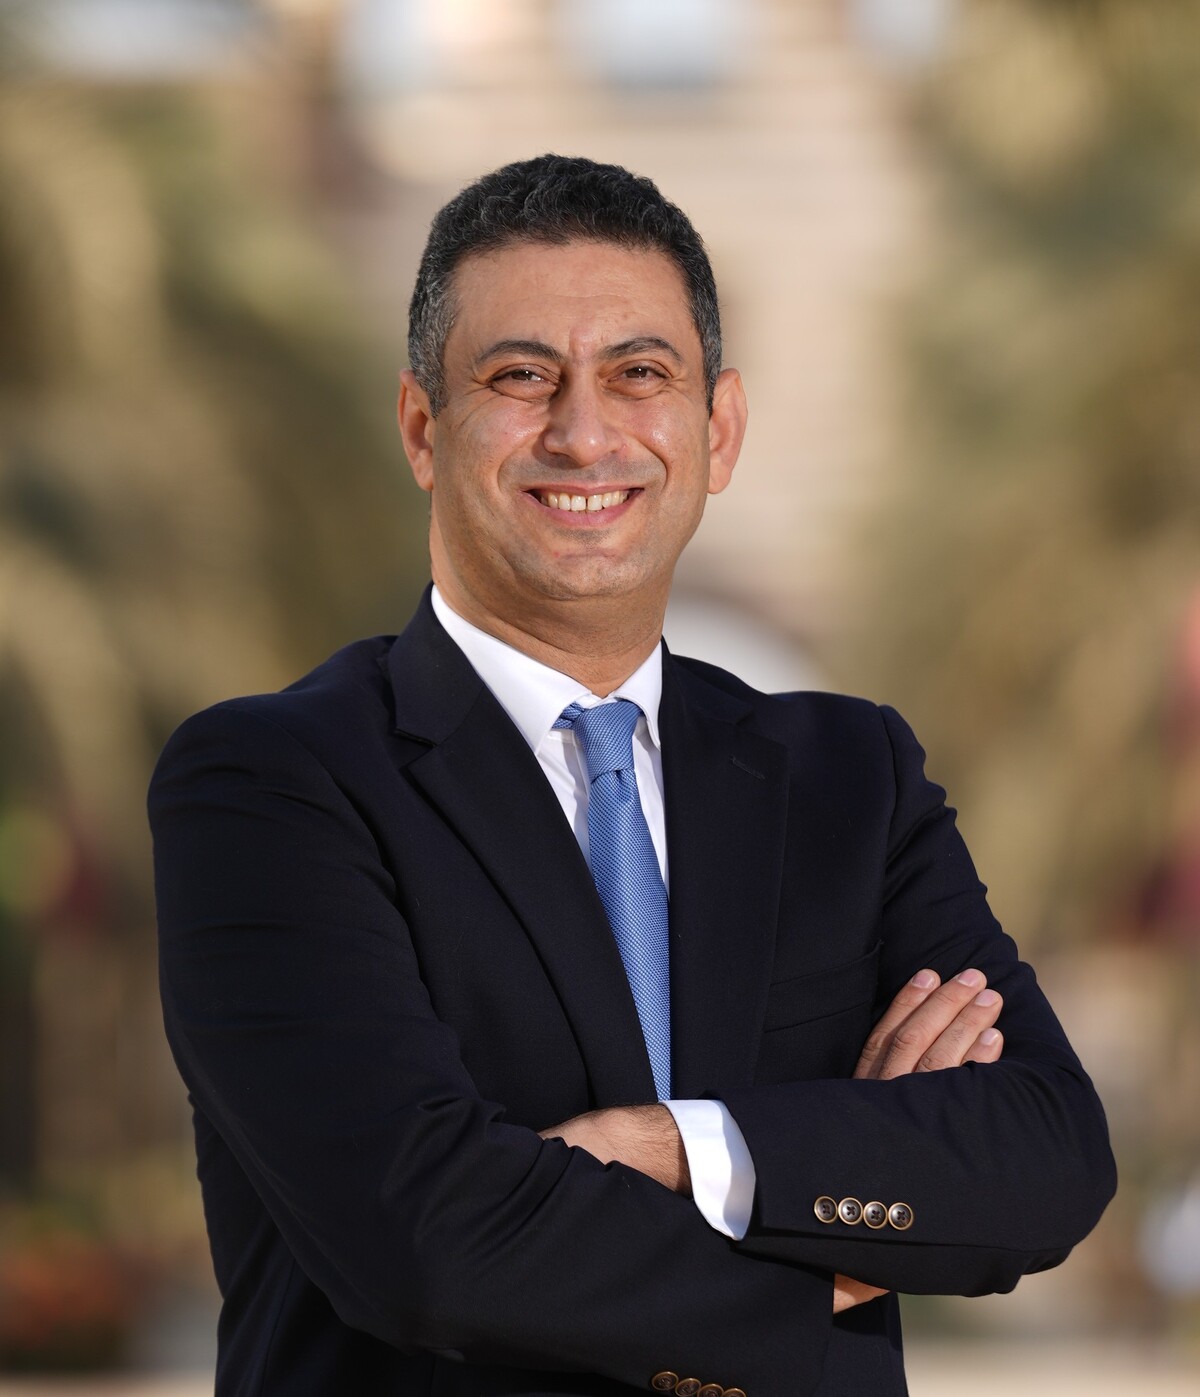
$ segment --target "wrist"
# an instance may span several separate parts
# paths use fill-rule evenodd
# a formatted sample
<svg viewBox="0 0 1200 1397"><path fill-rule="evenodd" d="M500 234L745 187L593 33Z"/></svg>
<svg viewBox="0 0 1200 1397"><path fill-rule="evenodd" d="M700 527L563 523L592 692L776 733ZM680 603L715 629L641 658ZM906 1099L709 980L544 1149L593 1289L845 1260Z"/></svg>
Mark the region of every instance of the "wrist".
<svg viewBox="0 0 1200 1397"><path fill-rule="evenodd" d="M654 1104L641 1106L601 1108L541 1132L543 1138L560 1138L569 1145L582 1148L604 1163L618 1162L638 1170L675 1192L690 1197L691 1187L686 1153L675 1120L665 1106Z"/></svg>

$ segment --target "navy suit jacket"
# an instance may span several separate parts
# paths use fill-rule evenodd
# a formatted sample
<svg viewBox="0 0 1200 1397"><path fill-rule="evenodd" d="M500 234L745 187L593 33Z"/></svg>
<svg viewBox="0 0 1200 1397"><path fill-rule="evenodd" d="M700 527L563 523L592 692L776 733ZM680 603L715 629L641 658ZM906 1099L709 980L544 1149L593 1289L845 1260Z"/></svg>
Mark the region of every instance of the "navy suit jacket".
<svg viewBox="0 0 1200 1397"><path fill-rule="evenodd" d="M815 692L766 697L716 668L664 655L662 733L669 858L674 1093L723 1098L744 1132L759 1176L751 1231L736 1244L709 1228L693 1204L626 1166L608 1166L534 1132L594 1107L654 1100L653 1081L629 987L586 864L532 751L434 616L426 599L405 633L352 644L283 693L229 701L188 720L167 745L151 789L166 1027L194 1106L200 1181L222 1302L217 1395L629 1394L665 1372L761 1397L904 1392L896 1300L891 1295L832 1318L830 1275L837 1270L891 1290L971 1294L1011 1288L1022 1273L1056 1264L1098 1219L1114 1182L1102 1110L1033 975L996 924L940 789L923 778L921 748L894 712ZM1005 997L1003 1061L885 1082L849 1080L869 1029L907 977L926 964L947 976L974 964ZM907 1231L817 1220L818 1196L908 1203L915 1219Z"/></svg>

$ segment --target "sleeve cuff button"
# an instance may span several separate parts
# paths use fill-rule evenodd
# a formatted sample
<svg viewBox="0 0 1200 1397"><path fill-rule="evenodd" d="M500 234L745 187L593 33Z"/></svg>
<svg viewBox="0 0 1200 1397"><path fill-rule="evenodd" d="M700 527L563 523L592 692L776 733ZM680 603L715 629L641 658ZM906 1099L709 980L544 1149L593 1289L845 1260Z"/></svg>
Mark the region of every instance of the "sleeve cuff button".
<svg viewBox="0 0 1200 1397"><path fill-rule="evenodd" d="M841 1200L837 1207L837 1213L842 1222L851 1225L855 1225L862 1219L863 1211L861 1203L853 1197L848 1197Z"/></svg>
<svg viewBox="0 0 1200 1397"><path fill-rule="evenodd" d="M882 1228L888 1222L888 1210L880 1201L870 1201L863 1207L863 1219L868 1227L874 1229Z"/></svg>
<svg viewBox="0 0 1200 1397"><path fill-rule="evenodd" d="M888 1211L888 1220L893 1228L900 1230L907 1230L912 1224L914 1220L914 1213L910 1206L900 1201L892 1205Z"/></svg>

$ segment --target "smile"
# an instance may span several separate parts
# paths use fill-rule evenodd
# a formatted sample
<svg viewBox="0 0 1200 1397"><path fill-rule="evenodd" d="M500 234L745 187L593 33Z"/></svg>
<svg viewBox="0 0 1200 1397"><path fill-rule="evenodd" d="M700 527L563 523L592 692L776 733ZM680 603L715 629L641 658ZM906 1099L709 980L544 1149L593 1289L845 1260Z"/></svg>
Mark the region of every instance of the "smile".
<svg viewBox="0 0 1200 1397"><path fill-rule="evenodd" d="M589 495L541 491L530 492L546 507L567 512L583 512L594 513L625 503L633 492L627 489Z"/></svg>

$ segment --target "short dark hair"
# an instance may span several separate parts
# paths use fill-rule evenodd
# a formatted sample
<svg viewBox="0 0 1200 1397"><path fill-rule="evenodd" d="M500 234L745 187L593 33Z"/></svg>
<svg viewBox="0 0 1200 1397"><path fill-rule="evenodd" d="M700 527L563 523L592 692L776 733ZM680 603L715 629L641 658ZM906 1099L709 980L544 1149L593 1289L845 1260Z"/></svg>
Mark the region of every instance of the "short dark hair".
<svg viewBox="0 0 1200 1397"><path fill-rule="evenodd" d="M469 256L498 250L516 242L563 244L580 239L663 252L676 265L684 281L691 315L702 345L707 400L710 411L722 357L720 318L715 281L703 242L684 212L664 198L652 181L615 165L602 164L585 158L547 154L501 167L465 188L439 211L433 221L411 298L408 342L410 365L436 416L445 404L444 347L456 313L453 290L454 269Z"/></svg>

